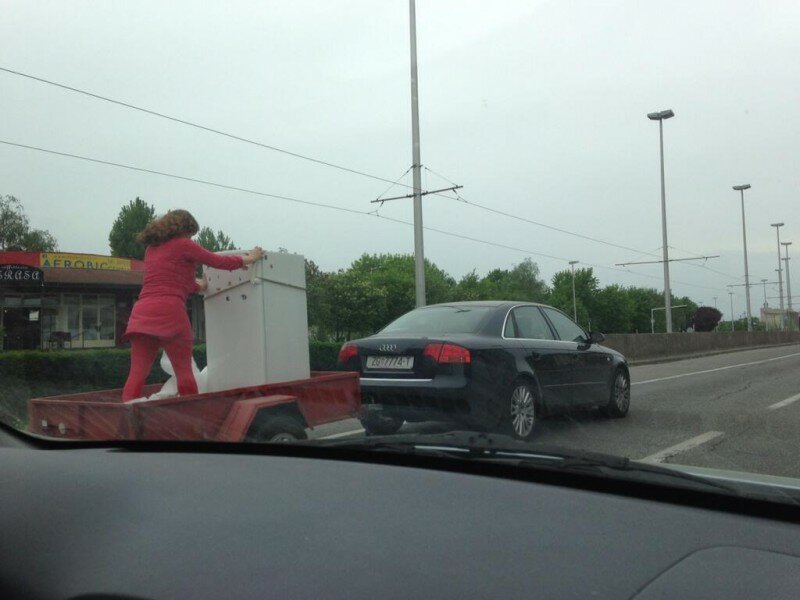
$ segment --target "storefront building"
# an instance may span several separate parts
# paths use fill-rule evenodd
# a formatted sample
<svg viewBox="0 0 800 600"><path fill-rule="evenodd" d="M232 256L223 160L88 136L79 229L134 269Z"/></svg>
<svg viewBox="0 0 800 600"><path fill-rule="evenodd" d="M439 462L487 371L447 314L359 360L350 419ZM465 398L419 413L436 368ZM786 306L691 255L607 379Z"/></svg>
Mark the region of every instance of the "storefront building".
<svg viewBox="0 0 800 600"><path fill-rule="evenodd" d="M2 350L73 348L102 348L122 345L122 338L132 306L141 288L145 263L137 260L106 256L68 253L0 252L0 325Z"/></svg>

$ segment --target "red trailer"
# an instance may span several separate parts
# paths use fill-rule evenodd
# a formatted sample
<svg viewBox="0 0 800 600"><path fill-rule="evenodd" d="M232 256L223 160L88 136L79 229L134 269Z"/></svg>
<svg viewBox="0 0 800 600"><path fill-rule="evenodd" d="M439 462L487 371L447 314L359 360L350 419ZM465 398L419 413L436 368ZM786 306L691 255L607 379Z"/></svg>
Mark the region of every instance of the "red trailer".
<svg viewBox="0 0 800 600"><path fill-rule="evenodd" d="M282 441L306 438L305 429L336 421L358 417L361 409L358 373L353 372L317 372L308 379L210 393L122 403L122 389L98 391L33 399L28 401L29 429L33 434L74 440L111 440L250 441ZM147 396L159 391L161 383L144 388Z"/></svg>

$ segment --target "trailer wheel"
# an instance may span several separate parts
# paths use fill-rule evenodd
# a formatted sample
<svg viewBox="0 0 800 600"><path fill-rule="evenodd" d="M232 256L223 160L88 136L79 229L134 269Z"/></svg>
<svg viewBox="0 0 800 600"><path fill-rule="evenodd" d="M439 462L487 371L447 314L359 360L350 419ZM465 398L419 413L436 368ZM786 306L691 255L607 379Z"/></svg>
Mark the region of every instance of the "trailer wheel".
<svg viewBox="0 0 800 600"><path fill-rule="evenodd" d="M265 443L271 443L290 442L307 439L304 426L296 418L285 415L275 415L265 414L262 418L257 420L250 429L245 439L245 442Z"/></svg>

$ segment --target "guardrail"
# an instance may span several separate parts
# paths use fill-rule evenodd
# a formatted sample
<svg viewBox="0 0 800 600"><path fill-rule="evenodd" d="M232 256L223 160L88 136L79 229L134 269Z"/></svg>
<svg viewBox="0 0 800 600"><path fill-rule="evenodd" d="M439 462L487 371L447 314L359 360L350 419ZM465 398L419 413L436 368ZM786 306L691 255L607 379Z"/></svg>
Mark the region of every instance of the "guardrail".
<svg viewBox="0 0 800 600"><path fill-rule="evenodd" d="M742 349L785 344L800 343L800 332L760 331L748 332L742 331L723 333L712 332L704 333L642 334L608 334L603 345L618 351L625 355L629 362L642 362L686 358Z"/></svg>

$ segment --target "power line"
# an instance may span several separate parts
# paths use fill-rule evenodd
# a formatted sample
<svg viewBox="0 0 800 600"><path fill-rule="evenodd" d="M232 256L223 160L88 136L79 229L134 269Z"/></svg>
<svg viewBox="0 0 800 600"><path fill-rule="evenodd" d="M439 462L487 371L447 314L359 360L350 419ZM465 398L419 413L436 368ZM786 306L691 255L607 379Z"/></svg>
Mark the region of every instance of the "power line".
<svg viewBox="0 0 800 600"><path fill-rule="evenodd" d="M539 226L544 228L575 237L612 247L638 253L640 256L645 255L655 257L659 257L659 255L619 244L573 232L516 215L465 199L463 196L457 193L457 197L441 196L448 199L464 203L482 210L527 223ZM739 280L740 278L711 268L705 265L687 263L688 266L704 269L735 280Z"/></svg>
<svg viewBox="0 0 800 600"><path fill-rule="evenodd" d="M238 141L253 145L300 159L383 182L394 183L392 180L323 160L284 149L207 126L152 110L119 100L25 73L0 66L0 71L15 75L100 100L181 124L226 137ZM413 187L403 184L398 184L409 188Z"/></svg>
<svg viewBox="0 0 800 600"><path fill-rule="evenodd" d="M0 66L0 71L96 99L188 126L218 135L321 165L391 184L390 189L396 184L413 190L413 186L355 169L281 148L184 119L172 116L116 99L5 67ZM639 250L595 238L500 211L478 203L468 201L462 197L454 198L438 192L430 193L446 198L463 202L484 210L539 226L568 235L618 248L641 253ZM735 279L740 279L702 265L691 265L691 266L705 269ZM454 185L458 185L438 173L426 167L427 171ZM95 159L86 159L103 164L105 162ZM133 169L145 172L152 172L145 169ZM217 185L209 181L208 185ZM121 166L112 163L111 166ZM163 174L154 171L153 174ZM278 197L274 195L267 195L271 197Z"/></svg>
<svg viewBox="0 0 800 600"><path fill-rule="evenodd" d="M0 144L93 163L108 166L195 183L203 185L296 203L305 205L334 210L350 214L372 217L409 226L414 226L412 222L404 220L326 203L299 199L283 195L269 193L242 187L191 177L90 157L4 140L0 140ZM495 247L514 251L568 263L570 259L509 245L473 237L432 227L426 226L425 230L451 237ZM598 268L622 272L644 277L658 279L658 277L625 269L620 269L603 265L581 262L581 264ZM681 285L709 289L718 289L691 283L675 281Z"/></svg>
<svg viewBox="0 0 800 600"><path fill-rule="evenodd" d="M205 180L129 165L49 149L2 140L0 140L2 144L80 160L110 166L157 175L220 188L284 200L302 204L332 209L355 214L368 214L362 211L318 202L303 200L281 195L273 194Z"/></svg>

